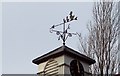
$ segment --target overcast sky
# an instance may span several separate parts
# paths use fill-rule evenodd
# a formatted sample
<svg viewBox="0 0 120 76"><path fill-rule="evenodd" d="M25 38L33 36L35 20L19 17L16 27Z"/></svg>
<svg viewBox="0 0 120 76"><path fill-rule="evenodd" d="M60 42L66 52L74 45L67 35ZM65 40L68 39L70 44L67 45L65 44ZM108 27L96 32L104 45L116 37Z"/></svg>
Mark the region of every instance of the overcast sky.
<svg viewBox="0 0 120 76"><path fill-rule="evenodd" d="M2 56L3 54L2 67L2 73L8 74L24 74L28 73L30 74L34 73L34 74L38 72L37 70L37 66L32 63L32 61L33 59L46 53L51 51L56 48L61 46L62 45L62 41L61 40L59 41L57 40L57 36L55 33L51 33L50 34L49 29L53 24L57 24L62 22L62 19L66 17L69 13L72 10L75 15L78 16L78 20L71 23L71 27L70 31L73 32L78 32L84 34L82 35L86 35L87 31L86 29L86 25L92 17L92 10L93 4L92 2L88 2L60 3L52 3L32 2L12 2L10 3L3 3L2 15L2 19L3 25L2 29L3 37L3 49ZM75 36L71 37L73 38L68 38L67 42L66 43L67 46L72 48L76 50L78 50L79 42L78 43L78 38Z"/></svg>
<svg viewBox="0 0 120 76"><path fill-rule="evenodd" d="M2 72L2 3L0 1L0 76Z"/></svg>

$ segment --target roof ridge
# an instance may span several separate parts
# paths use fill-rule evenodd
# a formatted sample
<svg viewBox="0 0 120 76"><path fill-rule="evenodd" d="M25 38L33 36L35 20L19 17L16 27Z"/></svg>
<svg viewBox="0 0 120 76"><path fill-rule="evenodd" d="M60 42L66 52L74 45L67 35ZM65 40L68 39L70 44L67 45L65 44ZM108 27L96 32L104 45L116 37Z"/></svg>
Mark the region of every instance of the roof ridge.
<svg viewBox="0 0 120 76"><path fill-rule="evenodd" d="M69 46L62 45L64 46L61 46L43 55L38 57L32 61L33 63L38 64L45 61L45 60L49 60L48 59L53 57L57 57L64 54L69 55L75 57L76 56L77 57L84 58L86 61L87 59L90 64L92 64L96 62L91 58L90 58L85 55L84 55L77 51L73 49L68 47Z"/></svg>

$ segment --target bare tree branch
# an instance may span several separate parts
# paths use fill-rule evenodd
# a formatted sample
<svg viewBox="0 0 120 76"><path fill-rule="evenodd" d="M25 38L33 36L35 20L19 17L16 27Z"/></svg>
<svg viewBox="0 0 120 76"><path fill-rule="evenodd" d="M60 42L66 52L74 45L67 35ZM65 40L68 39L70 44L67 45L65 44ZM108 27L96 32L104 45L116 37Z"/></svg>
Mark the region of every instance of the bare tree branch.
<svg viewBox="0 0 120 76"><path fill-rule="evenodd" d="M118 53L117 47L117 43L118 39L117 40L118 33L118 29L119 31L118 25L120 22L119 18L118 20L119 13L117 8L116 10L116 5L118 4L111 1L107 2L103 2L105 1L103 0L102 1L94 3L93 14L93 21L91 21L87 26L87 30L88 28L89 33L88 37L86 41L83 41L83 39L81 35L79 34L78 33L80 42L82 48L84 52L87 56L95 59L96 60L96 64L94 64L94 65L90 67L90 72L96 74L101 74L101 76L103 76L103 74L106 74L108 76L108 74L112 74L116 73L117 69L118 62L117 61L116 56L117 58L116 54Z"/></svg>

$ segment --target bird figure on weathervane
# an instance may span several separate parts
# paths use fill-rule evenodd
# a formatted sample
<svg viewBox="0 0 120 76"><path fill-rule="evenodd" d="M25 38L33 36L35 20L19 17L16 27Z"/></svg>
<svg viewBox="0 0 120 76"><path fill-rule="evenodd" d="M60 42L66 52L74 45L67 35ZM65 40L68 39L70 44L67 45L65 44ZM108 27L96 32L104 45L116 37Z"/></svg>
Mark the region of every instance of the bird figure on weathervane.
<svg viewBox="0 0 120 76"><path fill-rule="evenodd" d="M70 33L69 34L68 29L70 29L70 25L69 27L70 24L65 24L68 23L74 20L77 20L77 16L76 18L75 15L74 16L72 11L68 14L70 15L65 17L67 18L63 19L63 23L57 24L58 25L53 25L50 29L51 34L52 32L56 32L57 35L59 35L58 40L62 39L63 41L63 45L65 45L65 41L66 41L68 37L72 37L72 35L76 35L76 33ZM55 26L56 27L62 25L63 25L63 31L61 31L55 30ZM65 27L66 25L67 27L68 28Z"/></svg>

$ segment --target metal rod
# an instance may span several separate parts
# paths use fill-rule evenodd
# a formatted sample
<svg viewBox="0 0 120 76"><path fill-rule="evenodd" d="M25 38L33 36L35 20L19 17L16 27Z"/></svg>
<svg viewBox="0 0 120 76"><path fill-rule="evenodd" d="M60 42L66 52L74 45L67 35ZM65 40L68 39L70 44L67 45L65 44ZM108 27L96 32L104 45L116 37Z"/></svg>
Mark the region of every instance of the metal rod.
<svg viewBox="0 0 120 76"><path fill-rule="evenodd" d="M55 27L63 24L64 26L65 23L69 23L67 22L63 23L65 22L61 23L53 26L55 26ZM70 20L69 22L71 22ZM72 19L72 21L73 21L73 20Z"/></svg>
<svg viewBox="0 0 120 76"><path fill-rule="evenodd" d="M63 45L65 45L65 22L63 25Z"/></svg>

